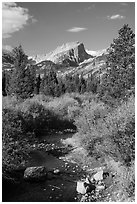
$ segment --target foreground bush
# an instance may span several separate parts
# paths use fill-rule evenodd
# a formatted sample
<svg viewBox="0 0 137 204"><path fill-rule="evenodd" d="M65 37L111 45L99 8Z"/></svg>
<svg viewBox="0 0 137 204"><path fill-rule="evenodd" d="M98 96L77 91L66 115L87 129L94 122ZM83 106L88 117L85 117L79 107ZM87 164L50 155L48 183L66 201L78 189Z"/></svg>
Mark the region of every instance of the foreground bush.
<svg viewBox="0 0 137 204"><path fill-rule="evenodd" d="M40 133L41 134L43 129L47 130L48 132L50 124L52 120L52 112L48 110L47 110L40 104L36 102L26 101L21 104L20 105L18 108L20 111L22 116L25 132L31 132L35 133L35 136L40 137Z"/></svg>
<svg viewBox="0 0 137 204"><path fill-rule="evenodd" d="M116 195L114 195L114 201L125 201L130 196L134 196L135 184L134 166L135 154L135 115L134 96L131 96L126 102L122 102L120 106L116 108L108 108L105 104L101 103L97 103L94 101L85 104L83 108L79 117L75 121L76 127L77 125L78 132L76 136L79 141L79 146L83 146L87 150L89 154L92 158L100 159L105 158L111 158L106 162L109 169L113 172L117 173L117 176L115 178L117 184L116 188L118 189L113 191L120 196L116 199ZM124 198L119 199L121 195Z"/></svg>
<svg viewBox="0 0 137 204"><path fill-rule="evenodd" d="M110 127L110 136L114 143L116 144L122 158L126 164L128 164L135 159L135 108L134 99L132 96L128 101L124 103L115 111L114 111L112 115L110 113L108 116L106 120L107 125Z"/></svg>
<svg viewBox="0 0 137 204"><path fill-rule="evenodd" d="M16 106L17 105L20 103L19 99L18 101L16 97L6 96L7 97L3 97L2 100L2 108L5 109L14 109Z"/></svg>
<svg viewBox="0 0 137 204"><path fill-rule="evenodd" d="M124 166L121 162L117 161L115 161L111 158L110 158L106 160L107 168L112 172L116 175L115 176L113 179L113 185L111 189L106 193L109 193L111 196L111 201L116 202L131 202L135 201L135 165L134 161L132 162L130 167Z"/></svg>
<svg viewBox="0 0 137 204"><path fill-rule="evenodd" d="M5 170L8 170L17 168L19 166L24 165L25 161L25 158L27 154L26 151L24 144L26 142L23 133L24 133L22 119L18 112L16 112L12 110L4 109L3 111L3 115L2 136L2 145L3 143L2 150L3 168L5 173Z"/></svg>
<svg viewBox="0 0 137 204"><path fill-rule="evenodd" d="M104 152L108 151L108 153L113 154L113 153L118 157L122 159L125 163L129 163L130 161L134 159L135 151L135 120L134 101L134 97L132 97L127 101L129 102L124 102L119 108L112 110L102 103L98 104L94 102L85 105L83 109L79 118L77 118L75 123L79 131L81 139L81 144L87 148L91 149L91 151L100 148L99 152L100 151L104 151ZM115 154L118 153L118 155Z"/></svg>

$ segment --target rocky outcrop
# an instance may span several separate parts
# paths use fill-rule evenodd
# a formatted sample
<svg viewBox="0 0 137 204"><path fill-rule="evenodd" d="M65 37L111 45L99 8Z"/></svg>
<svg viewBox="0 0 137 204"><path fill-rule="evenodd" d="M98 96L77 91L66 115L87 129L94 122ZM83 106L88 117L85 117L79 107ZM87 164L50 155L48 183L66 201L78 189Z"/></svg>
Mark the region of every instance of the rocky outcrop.
<svg viewBox="0 0 137 204"><path fill-rule="evenodd" d="M89 54L85 51L84 44L79 42L73 42L64 44L63 45L58 47L53 51L48 54L42 55L38 55L32 58L38 63L42 61L48 60L54 62L56 64L61 64L66 66L70 66L74 67L79 65L79 63L83 62L85 60L93 57L93 56Z"/></svg>
<svg viewBox="0 0 137 204"><path fill-rule="evenodd" d="M24 175L24 179L28 181L37 181L44 180L47 176L47 171L45 167L44 166L41 166L37 167L29 167L25 170Z"/></svg>
<svg viewBox="0 0 137 204"><path fill-rule="evenodd" d="M91 58L92 56L88 54L85 50L83 43L77 42L71 42L73 43L68 43L63 45L47 55L46 56L47 59L52 61L57 64L63 64L71 66L76 66L80 63L87 59Z"/></svg>

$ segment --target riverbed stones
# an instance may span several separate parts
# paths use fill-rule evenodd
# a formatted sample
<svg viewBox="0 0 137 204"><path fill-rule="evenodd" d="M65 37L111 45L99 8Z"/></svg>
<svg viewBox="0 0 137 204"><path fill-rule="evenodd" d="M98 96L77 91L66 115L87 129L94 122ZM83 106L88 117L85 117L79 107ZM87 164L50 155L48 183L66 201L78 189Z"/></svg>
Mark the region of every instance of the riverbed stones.
<svg viewBox="0 0 137 204"><path fill-rule="evenodd" d="M86 180L84 181L77 181L77 187L76 188L77 192L83 195L90 192L95 191L96 187L95 184L88 182Z"/></svg>
<svg viewBox="0 0 137 204"><path fill-rule="evenodd" d="M26 168L25 172L24 173L24 179L28 181L38 181L45 180L47 176L47 171L45 167L43 166L39 166L37 167L30 167Z"/></svg>
<svg viewBox="0 0 137 204"><path fill-rule="evenodd" d="M55 174L59 174L60 172L60 170L58 169L56 169L52 172Z"/></svg>
<svg viewBox="0 0 137 204"><path fill-rule="evenodd" d="M101 191L105 189L105 185L101 184L100 185L96 185L96 191Z"/></svg>

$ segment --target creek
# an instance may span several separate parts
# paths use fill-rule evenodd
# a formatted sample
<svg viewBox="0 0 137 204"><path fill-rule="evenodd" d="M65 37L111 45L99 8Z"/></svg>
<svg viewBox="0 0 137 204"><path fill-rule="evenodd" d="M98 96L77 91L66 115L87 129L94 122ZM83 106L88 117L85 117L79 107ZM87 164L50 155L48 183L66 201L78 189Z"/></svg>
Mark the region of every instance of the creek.
<svg viewBox="0 0 137 204"><path fill-rule="evenodd" d="M70 133L68 134L58 134L54 136L45 137L45 140L49 142L52 147L48 151L44 149L37 150L35 149L30 152L30 156L28 166L45 166L48 172L58 169L60 173L52 178L50 179L45 179L44 181L34 182L28 182L23 179L23 175L24 171L19 172L21 180L20 184L8 186L6 189L6 192L3 192L3 201L10 202L72 202L77 201L76 182L80 179L85 177L85 173L78 164L70 161L66 161L63 159L65 155L69 153L72 150L66 149L60 141L66 138L72 137L74 133ZM44 136L41 140L44 141Z"/></svg>

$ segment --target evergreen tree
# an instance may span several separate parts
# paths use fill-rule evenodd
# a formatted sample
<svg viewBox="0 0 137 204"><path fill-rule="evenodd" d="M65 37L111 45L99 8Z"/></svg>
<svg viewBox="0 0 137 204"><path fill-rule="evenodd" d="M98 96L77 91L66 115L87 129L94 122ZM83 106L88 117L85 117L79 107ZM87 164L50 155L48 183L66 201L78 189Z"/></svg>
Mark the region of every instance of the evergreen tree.
<svg viewBox="0 0 137 204"><path fill-rule="evenodd" d="M88 76L88 77L86 81L86 91L89 92L94 92L94 86L93 88L94 84L93 85L94 78L92 74L91 74L89 75Z"/></svg>
<svg viewBox="0 0 137 204"><path fill-rule="evenodd" d="M65 82L66 80L65 85L66 92L70 93L73 92L74 92L74 83L73 76L70 74L66 75L66 77Z"/></svg>
<svg viewBox="0 0 137 204"><path fill-rule="evenodd" d="M39 94L40 90L41 78L39 73L38 77L36 77L35 86L35 94Z"/></svg>
<svg viewBox="0 0 137 204"><path fill-rule="evenodd" d="M44 93L46 95L50 95L55 96L56 94L56 89L58 85L58 82L56 72L55 73L54 69L45 70L47 69L45 69L44 77L43 77L40 89L42 93Z"/></svg>
<svg viewBox="0 0 137 204"><path fill-rule="evenodd" d="M56 96L60 96L65 93L66 89L65 88L65 84L63 80L64 79L58 78L58 84L56 92Z"/></svg>
<svg viewBox="0 0 137 204"><path fill-rule="evenodd" d="M26 54L24 52L21 46L14 48L12 52L13 53L14 61L14 69L13 69L10 81L10 90L9 92L17 96L18 97L22 98L26 98L32 96L32 95L34 91L34 83L35 73L34 68L33 66L28 64L28 58Z"/></svg>
<svg viewBox="0 0 137 204"><path fill-rule="evenodd" d="M114 39L113 42L110 47L109 52L107 59L107 72L105 76L104 77L102 85L101 83L102 88L101 90L101 94L108 94L116 98L122 97L126 95L126 91L133 87L135 83L135 35L132 30L128 25L124 25L119 31L119 34L118 38Z"/></svg>
<svg viewBox="0 0 137 204"><path fill-rule="evenodd" d="M79 79L79 91L80 93L84 93L86 90L86 82L82 75L81 75Z"/></svg>
<svg viewBox="0 0 137 204"><path fill-rule="evenodd" d="M76 92L80 92L80 88L79 83L80 85L79 75L77 73L74 77L74 85L75 89L74 87L75 91Z"/></svg>

